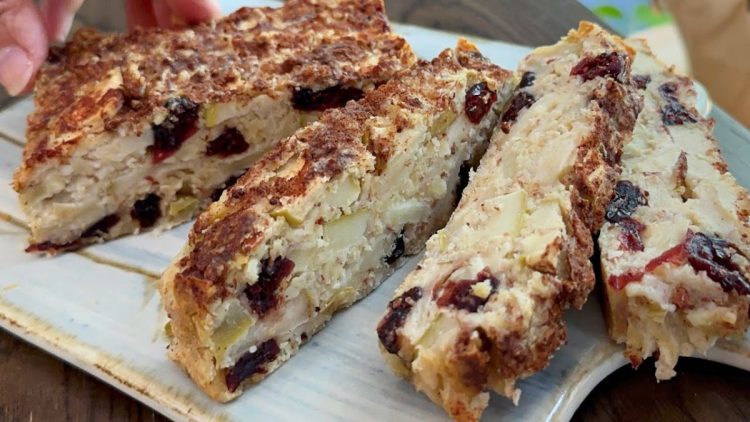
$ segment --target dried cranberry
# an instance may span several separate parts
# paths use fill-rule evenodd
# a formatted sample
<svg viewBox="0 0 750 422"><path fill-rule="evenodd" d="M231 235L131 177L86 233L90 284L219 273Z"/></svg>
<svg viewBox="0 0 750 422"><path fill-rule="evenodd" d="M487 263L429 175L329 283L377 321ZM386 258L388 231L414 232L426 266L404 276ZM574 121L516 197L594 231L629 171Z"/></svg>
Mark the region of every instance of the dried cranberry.
<svg viewBox="0 0 750 422"><path fill-rule="evenodd" d="M489 296L483 298L475 295L473 292L473 286L486 280L489 280L491 286L490 295L496 291L499 281L485 270L478 274L476 279L472 280L460 280L451 282L444 286L436 302L438 306L443 307L452 306L472 312L476 312L479 307L487 303Z"/></svg>
<svg viewBox="0 0 750 422"><path fill-rule="evenodd" d="M233 175L228 178L222 185L218 187L212 192L211 197L212 201L218 201L225 190L231 188L238 181L241 176L239 175L235 176Z"/></svg>
<svg viewBox="0 0 750 422"><path fill-rule="evenodd" d="M651 76L649 75L633 75L632 78L633 84L637 89L642 90L646 89L647 85L651 82Z"/></svg>
<svg viewBox="0 0 750 422"><path fill-rule="evenodd" d="M393 264L404 254L405 250L405 246L403 234L403 230L395 240L394 244L394 248L390 254L385 258L386 263Z"/></svg>
<svg viewBox="0 0 750 422"><path fill-rule="evenodd" d="M495 91L491 90L488 86L486 82L480 82L470 87L465 94L465 112L469 121L474 124L478 124L489 111L497 99L497 95Z"/></svg>
<svg viewBox="0 0 750 422"><path fill-rule="evenodd" d="M134 220L138 221L141 228L145 228L152 227L161 216L160 202L161 198L152 192L145 197L135 202L131 211L131 216Z"/></svg>
<svg viewBox="0 0 750 422"><path fill-rule="evenodd" d="M607 207L605 217L609 222L616 223L633 214L638 206L643 206L648 205L647 199L638 187L629 181L621 180L616 184L614 197Z"/></svg>
<svg viewBox="0 0 750 422"><path fill-rule="evenodd" d="M206 156L213 156L217 155L221 157L226 157L244 152L249 148L249 144L245 140L241 132L235 128L231 127L227 127L219 136L209 143L206 152Z"/></svg>
<svg viewBox="0 0 750 422"><path fill-rule="evenodd" d="M120 221L120 217L114 214L111 214L104 217L92 225L83 232L81 236L82 239L86 238L103 236L109 233L109 230Z"/></svg>
<svg viewBox="0 0 750 422"><path fill-rule="evenodd" d="M358 100L364 96L362 89L351 87L343 87L339 85L315 91L309 88L294 87L292 90L292 103L294 108L301 111L323 111L332 108L336 108L343 107L349 100Z"/></svg>
<svg viewBox="0 0 750 422"><path fill-rule="evenodd" d="M636 271L631 270L622 274L609 276L607 282L611 286L616 290L620 290L630 283L640 281L644 275L644 271L634 270Z"/></svg>
<svg viewBox="0 0 750 422"><path fill-rule="evenodd" d="M661 109L662 120L664 124L668 126L681 125L688 123L694 123L697 121L690 111L686 109L683 105L676 100L667 100L667 103Z"/></svg>
<svg viewBox="0 0 750 422"><path fill-rule="evenodd" d="M738 253L737 249L721 238L710 236L703 233L689 233L685 246L688 261L696 271L705 271L709 278L720 284L723 290L728 293L733 290L742 295L750 295L750 282L741 272L737 264L731 258Z"/></svg>
<svg viewBox="0 0 750 422"><path fill-rule="evenodd" d="M500 119L500 127L504 133L509 133L511 125L516 121L521 110L531 106L536 100L534 96L524 91L518 91L508 103Z"/></svg>
<svg viewBox="0 0 750 422"><path fill-rule="evenodd" d="M533 85L535 81L535 72L529 71L527 71L523 73L519 86L521 88L523 88L533 86Z"/></svg>
<svg viewBox="0 0 750 422"><path fill-rule="evenodd" d="M154 144L148 148L152 155L152 160L154 164L158 164L175 153L181 147L182 143L195 133L198 129L198 105L185 97L179 97L168 100L165 106L168 109L169 113L162 123L152 125L154 140Z"/></svg>
<svg viewBox="0 0 750 422"><path fill-rule="evenodd" d="M682 125L686 123L695 123L697 120L689 110L683 105L680 102L676 95L678 88L676 84L672 82L666 82L659 87L660 96L667 102L661 109L662 120L665 125Z"/></svg>
<svg viewBox="0 0 750 422"><path fill-rule="evenodd" d="M237 362L233 367L228 370L225 376L225 381L227 388L230 392L234 392L244 380L253 375L260 373L262 374L267 372L266 364L274 360L280 354L280 349L276 340L271 339L262 343L253 351L245 353Z"/></svg>
<svg viewBox="0 0 750 422"><path fill-rule="evenodd" d="M666 82L659 86L659 92L663 99L676 99L677 85L673 82Z"/></svg>
<svg viewBox="0 0 750 422"><path fill-rule="evenodd" d="M640 222L630 217L624 217L619 223L621 230L619 235L619 239L623 248L627 251L644 251L644 246L640 234L647 228Z"/></svg>
<svg viewBox="0 0 750 422"><path fill-rule="evenodd" d="M578 75L582 77L584 81L588 81L598 77L609 77L623 83L625 75L625 67L623 57L619 54L615 52L608 53L602 53L596 56L587 56L580 60L572 69L570 73L573 76Z"/></svg>
<svg viewBox="0 0 750 422"><path fill-rule="evenodd" d="M253 284L246 287L244 293L249 303L251 309L261 318L278 305L281 299L278 290L282 281L291 274L294 268L294 262L288 258L282 257L277 257L272 261L268 258L261 260L261 268L257 281Z"/></svg>
<svg viewBox="0 0 750 422"><path fill-rule="evenodd" d="M660 266L667 263L675 265L682 265L687 261L687 256L684 243L681 243L667 250L657 257L648 262L645 267L645 272L651 272Z"/></svg>
<svg viewBox="0 0 750 422"><path fill-rule="evenodd" d="M74 249L83 245L86 242L81 242L87 238L100 237L106 235L112 227L120 221L120 217L114 214L111 214L104 217L86 229L82 234L79 239L65 243L56 243L48 241L29 245L24 251L31 253L36 252L52 252L70 249Z"/></svg>
<svg viewBox="0 0 750 422"><path fill-rule="evenodd" d="M387 313L378 325L377 330L378 336L381 343L388 352L397 354L399 349L398 344L398 336L396 332L404 323L408 314L414 305L422 296L422 289L419 287L413 287L394 299L389 303Z"/></svg>

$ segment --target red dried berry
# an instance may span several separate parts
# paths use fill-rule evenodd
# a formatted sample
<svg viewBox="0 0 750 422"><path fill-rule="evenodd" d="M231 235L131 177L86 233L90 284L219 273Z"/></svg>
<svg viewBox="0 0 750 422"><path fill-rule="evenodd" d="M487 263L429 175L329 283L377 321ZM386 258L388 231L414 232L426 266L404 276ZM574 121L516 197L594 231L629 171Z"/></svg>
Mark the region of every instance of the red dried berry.
<svg viewBox="0 0 750 422"><path fill-rule="evenodd" d="M676 84L672 82L666 82L659 87L660 94L667 103L660 109L663 123L668 126L678 125L682 125L686 123L694 123L697 121L693 114L682 104L680 102L676 95L678 89Z"/></svg>
<svg viewBox="0 0 750 422"><path fill-rule="evenodd" d="M476 312L479 307L487 303L491 294L495 292L500 282L487 271L483 271L478 274L476 279L472 280L461 280L447 283L442 289L436 303L441 307L451 306L471 312ZM474 295L473 290L473 286L484 281L489 280L491 287L490 295L484 298Z"/></svg>
<svg viewBox="0 0 750 422"><path fill-rule="evenodd" d="M533 85L535 81L535 72L529 71L527 71L523 73L521 80L519 84L519 88L523 88L533 86Z"/></svg>
<svg viewBox="0 0 750 422"><path fill-rule="evenodd" d="M682 265L687 262L687 255L683 242L667 250L660 255L648 262L645 267L645 272L653 272L655 269L664 264Z"/></svg>
<svg viewBox="0 0 750 422"><path fill-rule="evenodd" d="M399 352L397 330L402 327L409 313L416 302L422 298L422 289L419 287L413 287L405 292L401 295L389 302L388 311L378 325L377 330L378 336L381 343L388 352L395 354Z"/></svg>
<svg viewBox="0 0 750 422"><path fill-rule="evenodd" d="M103 236L109 233L110 229L114 226L120 221L120 217L114 214L111 214L106 216L99 220L82 233L81 238L83 239L87 238Z"/></svg>
<svg viewBox="0 0 750 422"><path fill-rule="evenodd" d="M152 192L145 197L135 202L131 210L131 216L134 220L138 221L141 228L147 228L152 227L161 216L160 202L161 198Z"/></svg>
<svg viewBox="0 0 750 422"><path fill-rule="evenodd" d="M206 156L215 156L226 157L244 152L249 148L249 144L245 140L241 132L235 128L231 127L227 127L220 135L208 144L206 151Z"/></svg>
<svg viewBox="0 0 750 422"><path fill-rule="evenodd" d="M667 104L662 107L660 111L662 116L663 123L668 126L681 125L688 123L695 123L696 121L695 117L682 104L675 100L668 100Z"/></svg>
<svg viewBox="0 0 750 422"><path fill-rule="evenodd" d="M621 180L616 184L614 197L607 207L605 217L608 222L616 223L633 214L638 206L643 206L648 205L646 197L636 185L629 181Z"/></svg>
<svg viewBox="0 0 750 422"><path fill-rule="evenodd" d="M253 284L246 287L244 293L248 301L250 308L261 318L276 307L281 302L281 297L278 291L282 281L291 274L294 268L294 262L288 258L282 257L277 257L272 261L268 258L261 260L261 268L257 281Z"/></svg>
<svg viewBox="0 0 750 422"><path fill-rule="evenodd" d="M750 282L741 272L739 267L732 259L733 255L740 254L738 249L721 238L700 233L694 233L688 229L685 241L669 249L649 262L645 267L645 272L651 272L663 264L682 265L689 263L696 272L704 271L710 279L720 284L723 290L728 293L733 290L741 295L750 295Z"/></svg>
<svg viewBox="0 0 750 422"><path fill-rule="evenodd" d="M345 87L339 85L316 91L309 88L295 87L292 90L292 104L295 109L302 111L323 111L332 108L336 108L343 107L349 100L358 100L363 97L364 93L361 89L354 87Z"/></svg>
<svg viewBox="0 0 750 422"><path fill-rule="evenodd" d="M84 243L83 240L95 237L101 237L109 233L109 230L120 221L120 217L115 214L111 214L104 217L93 224L83 232L79 239L65 243L56 243L48 241L29 245L25 250L25 251L30 253L35 252L57 251L76 248Z"/></svg>
<svg viewBox="0 0 750 422"><path fill-rule="evenodd" d="M169 111L169 115L165 118L163 122L157 125L152 125L152 129L155 143L147 148L152 153L152 160L154 164L158 164L175 153L181 146L184 141L194 134L198 129L198 105L185 97L179 97L168 100L165 106Z"/></svg>
<svg viewBox="0 0 750 422"><path fill-rule="evenodd" d="M500 126L502 131L507 134L509 132L512 125L517 119L519 114L522 109L530 107L536 100L534 96L524 91L518 91L508 103L500 119Z"/></svg>
<svg viewBox="0 0 750 422"><path fill-rule="evenodd" d="M478 124L490 110L497 99L497 95L495 91L491 90L488 86L486 82L480 82L470 87L465 94L465 112L469 121L474 124Z"/></svg>
<svg viewBox="0 0 750 422"><path fill-rule="evenodd" d="M651 81L651 76L649 75L633 75L632 78L633 85L638 89L640 90L644 90Z"/></svg>
<svg viewBox="0 0 750 422"><path fill-rule="evenodd" d="M618 222L621 230L618 237L624 250L632 252L645 250L640 235L645 229L647 227L637 220L630 217L626 217Z"/></svg>
<svg viewBox="0 0 750 422"><path fill-rule="evenodd" d="M740 251L723 239L698 232L693 234L689 232L685 245L685 249L687 253L687 260L695 271L705 271L708 277L721 285L722 289L728 293L733 290L741 295L750 295L750 282L740 271L738 266L731 258Z"/></svg>
<svg viewBox="0 0 750 422"><path fill-rule="evenodd" d="M609 276L607 281L610 286L619 291L623 288L628 284L632 282L637 282L641 280L645 272L638 270L629 270L622 274Z"/></svg>
<svg viewBox="0 0 750 422"><path fill-rule="evenodd" d="M600 77L609 77L621 83L624 81L625 73L625 63L623 58L619 53L613 52L608 53L602 53L596 56L587 56L580 60L572 69L570 73L571 76L581 76L584 81L588 81Z"/></svg>
<svg viewBox="0 0 750 422"><path fill-rule="evenodd" d="M237 362L233 367L228 370L225 376L225 381L227 388L230 392L234 392L240 385L243 381L253 375L260 373L262 374L267 372L266 364L276 359L280 352L279 345L275 339L270 339L258 345L254 351L245 353Z"/></svg>

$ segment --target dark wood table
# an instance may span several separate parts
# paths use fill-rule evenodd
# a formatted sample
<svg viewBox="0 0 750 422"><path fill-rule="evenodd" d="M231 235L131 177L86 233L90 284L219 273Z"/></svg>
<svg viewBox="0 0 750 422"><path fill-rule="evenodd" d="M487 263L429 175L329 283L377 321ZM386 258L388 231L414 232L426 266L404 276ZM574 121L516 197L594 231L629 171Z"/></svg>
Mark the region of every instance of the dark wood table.
<svg viewBox="0 0 750 422"><path fill-rule="evenodd" d="M750 374L737 369L694 359L683 359L677 367L678 377L667 382L655 383L653 364L646 363L637 371L627 368L621 369L601 383L582 404L573 419L577 421L593 420L724 421L750 421ZM111 387L54 357L0 330L0 421L104 421L162 421L166 419L152 410ZM555 41L582 19L597 20L590 12L573 0L389 0L389 14L393 20L531 45L549 44Z"/></svg>

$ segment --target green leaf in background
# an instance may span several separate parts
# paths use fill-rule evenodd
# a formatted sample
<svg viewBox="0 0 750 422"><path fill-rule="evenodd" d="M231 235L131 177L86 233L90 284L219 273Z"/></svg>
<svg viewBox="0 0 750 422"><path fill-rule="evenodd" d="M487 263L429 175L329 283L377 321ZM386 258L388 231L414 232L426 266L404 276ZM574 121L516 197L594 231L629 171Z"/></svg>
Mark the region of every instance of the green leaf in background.
<svg viewBox="0 0 750 422"><path fill-rule="evenodd" d="M653 8L650 5L642 4L635 7L635 19L640 22L648 26L655 26L667 23L671 21L670 17L667 13L658 11Z"/></svg>
<svg viewBox="0 0 750 422"><path fill-rule="evenodd" d="M620 9L614 6L610 5L603 5L595 7L592 11L599 17L603 19L623 19L623 14Z"/></svg>

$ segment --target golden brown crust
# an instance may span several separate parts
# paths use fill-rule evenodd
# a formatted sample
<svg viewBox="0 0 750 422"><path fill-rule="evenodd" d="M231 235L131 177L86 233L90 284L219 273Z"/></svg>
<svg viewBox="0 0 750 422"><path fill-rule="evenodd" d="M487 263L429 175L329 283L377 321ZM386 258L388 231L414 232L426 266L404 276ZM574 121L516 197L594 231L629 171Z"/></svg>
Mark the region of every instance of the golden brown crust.
<svg viewBox="0 0 750 422"><path fill-rule="evenodd" d="M290 0L281 8L244 8L216 22L199 24L187 30L139 29L129 34L104 34L92 29L80 30L64 47L53 49L39 74L35 88L36 111L29 117L24 165L16 175L15 188L20 191L27 181L32 168L50 159L64 160L77 145L98 133L117 130L121 134L139 133L165 113L164 105L168 99L179 95L199 104L244 101L263 93L273 97L289 95L293 87L320 89L338 85L356 85L362 82L377 83L415 60L413 54L403 38L391 33L381 0Z"/></svg>

